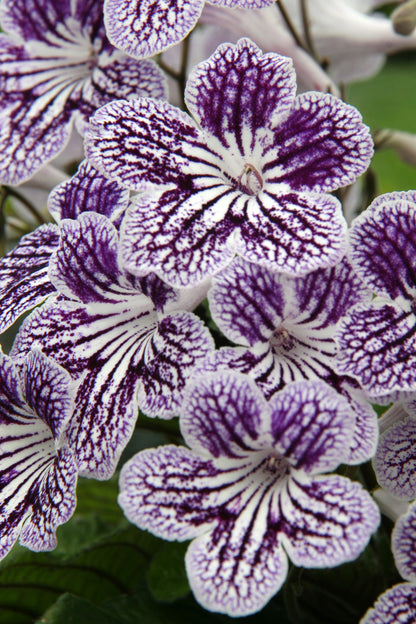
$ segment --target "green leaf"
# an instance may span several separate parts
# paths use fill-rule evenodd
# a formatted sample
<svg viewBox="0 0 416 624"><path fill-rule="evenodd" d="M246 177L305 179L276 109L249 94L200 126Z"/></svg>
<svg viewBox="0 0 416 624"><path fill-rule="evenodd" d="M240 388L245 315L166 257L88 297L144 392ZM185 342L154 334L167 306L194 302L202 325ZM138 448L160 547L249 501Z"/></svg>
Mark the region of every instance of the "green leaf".
<svg viewBox="0 0 416 624"><path fill-rule="evenodd" d="M107 481L99 481L92 479L80 478L77 487L77 503L76 516L95 514L99 516L102 520L112 524L118 524L124 520L123 512L117 503L118 489L118 473Z"/></svg>
<svg viewBox="0 0 416 624"><path fill-rule="evenodd" d="M18 546L0 565L0 624L28 624L38 617L64 593L69 592L98 604L102 601L121 594L134 592L143 584L147 568L153 556L161 546L161 541L149 534L131 526L106 536L73 556L62 558L62 554L57 551L50 553L33 553Z"/></svg>
<svg viewBox="0 0 416 624"><path fill-rule="evenodd" d="M147 583L154 598L160 601L171 602L183 597L188 594L190 590L185 569L184 558L189 543L167 543L157 552L152 561L146 575Z"/></svg>
<svg viewBox="0 0 416 624"><path fill-rule="evenodd" d="M121 619L105 612L102 608L98 607L89 601L70 594L63 594L44 614L41 618L36 621L36 624L121 624Z"/></svg>

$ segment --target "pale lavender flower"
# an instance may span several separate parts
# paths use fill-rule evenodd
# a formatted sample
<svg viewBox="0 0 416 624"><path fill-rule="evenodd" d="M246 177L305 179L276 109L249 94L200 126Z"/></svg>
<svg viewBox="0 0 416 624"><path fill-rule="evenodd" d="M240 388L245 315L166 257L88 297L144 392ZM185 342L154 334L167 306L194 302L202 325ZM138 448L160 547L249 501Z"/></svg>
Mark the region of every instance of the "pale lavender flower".
<svg viewBox="0 0 416 624"><path fill-rule="evenodd" d="M335 469L348 455L354 422L347 402L323 382L296 382L288 386L268 403L252 380L240 374L222 371L216 374L197 377L188 386L180 416L182 434L190 448L168 446L145 450L135 456L124 466L121 474L119 502L128 518L138 526L168 540L192 540L186 555L186 568L191 587L197 600L206 608L233 616L245 616L260 610L281 587L286 577L289 557L295 565L309 568L331 567L356 558L366 545L379 520L378 508L359 484L339 475L320 475Z"/></svg>
<svg viewBox="0 0 416 624"><path fill-rule="evenodd" d="M291 274L304 274L320 267L333 265L343 256L346 224L338 201L328 192L354 181L368 166L372 153L372 141L358 111L330 95L311 92L295 97L296 83L291 60L274 54L263 54L250 40L242 40L236 45L224 44L206 61L193 70L186 88L186 103L196 121L167 103L150 99L114 102L100 109L94 116L86 136L86 155L97 169L126 188L142 192L128 211L121 230L121 252L124 264L132 272L139 275L154 272L170 284L180 287L194 284L227 266L236 253L255 263Z"/></svg>
<svg viewBox="0 0 416 624"><path fill-rule="evenodd" d="M79 381L74 414L68 427L68 439L75 453L79 472L101 479L110 478L118 459L133 430L139 407L148 415L169 418L177 413L185 384L195 364L213 349L213 341L208 331L198 317L189 312L205 295L206 287L186 293L177 292L164 284L154 275L140 280L125 272L118 263L118 233L111 221L103 215L86 211L75 220L65 219L60 222L60 243L49 263L50 280L60 295L59 299L51 298L23 323L13 347L13 356L20 359L34 345L53 357Z"/></svg>
<svg viewBox="0 0 416 624"><path fill-rule="evenodd" d="M361 304L351 309L341 321L336 336L340 350L337 368L339 373L353 376L373 396L382 396L397 392L416 392L416 322L415 307L416 283L416 191L390 193L378 197L368 209L353 222L350 235L350 259L356 273L377 296L369 305Z"/></svg>
<svg viewBox="0 0 416 624"><path fill-rule="evenodd" d="M64 431L71 416L73 405L73 392L71 379L67 372L39 351L32 351L16 368L11 358L0 352L0 558L4 557L19 537L20 544L36 551L51 550L56 546L56 530L59 525L67 521L73 513L76 503L75 492L77 472L73 454L66 441Z"/></svg>
<svg viewBox="0 0 416 624"><path fill-rule="evenodd" d="M87 3L82 0L56 2L52 0L2 0L0 12L0 22L6 34L0 34L0 144L2 155L0 170L0 182L8 184L18 184L34 175L43 165L61 152L69 140L73 124L82 135L90 115L103 104L116 98L128 98L142 96L164 97L166 90L163 74L152 61L136 61L126 56L109 44L104 29L102 0Z"/></svg>

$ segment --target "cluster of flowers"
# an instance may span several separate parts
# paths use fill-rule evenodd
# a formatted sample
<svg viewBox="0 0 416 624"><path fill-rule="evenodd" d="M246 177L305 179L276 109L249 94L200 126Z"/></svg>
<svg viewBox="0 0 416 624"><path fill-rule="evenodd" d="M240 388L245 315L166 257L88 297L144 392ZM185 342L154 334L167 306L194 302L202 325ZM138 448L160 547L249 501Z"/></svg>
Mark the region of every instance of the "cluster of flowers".
<svg viewBox="0 0 416 624"><path fill-rule="evenodd" d="M190 73L185 90L186 113L166 101L165 77L154 61L145 59L184 38L202 15L208 23L234 14L237 32L249 13L252 26L279 13L271 0L212 0L204 10L204 2L92 0L3 0L1 5L0 68L1 107L0 140L2 147L1 180L5 185L25 182L65 147L74 123L85 139L85 158L75 176L52 189L47 206L57 224L45 224L23 238L0 262L0 332L6 330L24 313L36 308L22 323L10 355L0 355L0 555L4 557L16 541L34 550L54 549L56 528L74 512L77 474L101 480L110 478L134 429L139 410L154 418L178 417L186 447L170 445L139 452L121 470L119 503L132 523L168 540L192 540L186 555L186 570L196 599L207 609L241 617L259 611L285 582L289 560L302 567L333 567L359 556L381 520L378 505L360 484L334 472L340 464L357 465L373 458L378 480L387 491L407 501L416 499L413 459L416 447L416 191L382 195L348 228L338 199L330 193L353 183L368 168L373 152L372 138L358 111L332 94L309 90L298 96L293 61L274 52L263 53L250 38L222 44ZM362 622L395 622L394 609L414 615L416 607L416 505L397 521L392 545L401 575L408 581L384 595ZM216 350L210 331L194 311L207 296L211 317L230 345ZM371 402L393 402L382 435ZM305 76L321 77L321 68L308 75L304 51L294 58ZM377 65L381 50L371 50L369 66ZM355 11L362 19L384 21ZM350 16L355 2L346 3Z"/></svg>

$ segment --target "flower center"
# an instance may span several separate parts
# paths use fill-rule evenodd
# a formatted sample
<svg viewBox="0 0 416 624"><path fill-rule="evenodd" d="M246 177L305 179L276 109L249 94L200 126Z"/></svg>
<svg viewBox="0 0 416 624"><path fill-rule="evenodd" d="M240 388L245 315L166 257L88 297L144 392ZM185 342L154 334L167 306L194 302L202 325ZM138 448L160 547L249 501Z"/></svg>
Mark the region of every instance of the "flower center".
<svg viewBox="0 0 416 624"><path fill-rule="evenodd" d="M263 180L258 170L250 163L246 163L241 174L237 179L237 185L239 189L244 193L251 195L256 195L262 190L263 186Z"/></svg>
<svg viewBox="0 0 416 624"><path fill-rule="evenodd" d="M267 459L266 468L269 472L275 473L282 477L289 473L289 464L285 458L277 454L273 454Z"/></svg>
<svg viewBox="0 0 416 624"><path fill-rule="evenodd" d="M289 351L293 348L295 344L295 339L285 328L281 327L276 329L271 338L270 342L272 348L276 351Z"/></svg>

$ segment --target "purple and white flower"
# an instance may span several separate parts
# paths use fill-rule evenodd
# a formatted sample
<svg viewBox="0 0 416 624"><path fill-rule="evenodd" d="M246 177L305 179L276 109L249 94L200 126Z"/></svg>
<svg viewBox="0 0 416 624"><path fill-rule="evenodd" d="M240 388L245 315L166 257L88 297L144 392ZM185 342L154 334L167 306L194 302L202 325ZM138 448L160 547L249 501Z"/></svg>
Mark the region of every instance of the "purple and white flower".
<svg viewBox="0 0 416 624"><path fill-rule="evenodd" d="M372 457L376 449L378 436L377 415L357 388L354 380L337 376L334 372L336 360L336 345L334 337L337 322L353 305L370 299L370 293L353 271L345 259L331 269L320 269L306 276L297 278L273 272L237 257L229 266L214 278L208 296L212 318L227 338L241 347L225 347L211 354L201 365L201 369L216 371L220 367L229 367L251 376L268 399L290 382L305 379L309 380L322 379L332 386L349 400L357 420L349 463L360 463Z"/></svg>
<svg viewBox="0 0 416 624"><path fill-rule="evenodd" d="M130 98L140 96L164 97L166 90L163 74L153 61L135 61L109 45L105 32L103 20L103 0L89 2L64 0L58 3L53 0L3 0L1 4L0 22L6 34L0 34L0 144L2 156L0 170L0 182L8 184L18 184L29 178L63 149L69 140L73 124L82 135L90 115L103 104L117 98Z"/></svg>
<svg viewBox="0 0 416 624"><path fill-rule="evenodd" d="M107 35L112 44L117 48L136 58L146 58L154 55L183 40L195 26L203 10L205 0L105 0L104 10ZM271 5L275 0L209 0L209 4L235 8L258 9Z"/></svg>
<svg viewBox="0 0 416 624"><path fill-rule="evenodd" d="M19 244L10 252L0 259L0 334L10 326L23 314L41 303L50 295L57 292L48 275L50 258L59 245L59 229L56 225L48 224L40 227L20 240ZM75 219L83 212L94 211L110 218L117 227L128 205L129 193L97 172L84 160L75 175L70 179L55 187L48 197L48 209L58 223L63 219Z"/></svg>
<svg viewBox="0 0 416 624"><path fill-rule="evenodd" d="M336 336L339 346L338 372L356 378L364 389L375 397L392 393L416 391L416 320L415 307L416 285L416 191L385 194L377 198L368 209L353 222L350 234L350 260L355 271L363 281L377 296L369 305L361 304L351 309L340 323Z"/></svg>
<svg viewBox="0 0 416 624"><path fill-rule="evenodd" d="M320 267L334 265L344 254L346 224L338 201L328 192L354 181L368 166L372 153L372 141L358 111L330 95L313 92L295 97L296 83L291 61L275 54L263 54L250 40L240 40L236 45L224 44L206 61L193 70L186 88L186 103L197 122L168 103L146 99L114 102L101 108L93 117L86 138L86 153L94 167L124 187L143 192L129 209L122 228L121 254L128 269L138 275L154 272L167 282L178 287L190 286L223 269L237 253L251 262L291 274L305 274Z"/></svg>
<svg viewBox="0 0 416 624"><path fill-rule="evenodd" d="M0 353L0 558L4 557L19 537L20 544L36 551L52 550L56 545L56 528L70 518L76 505L75 491L77 478L77 472L73 454L66 441L64 432L72 413L73 403L72 381L67 372L39 351L32 351L16 367L10 357Z"/></svg>
<svg viewBox="0 0 416 624"><path fill-rule="evenodd" d="M60 294L59 298L51 298L25 321L15 341L13 355L19 359L33 346L39 346L45 353L54 357L79 383L74 414L68 427L68 439L75 453L79 472L101 479L109 478L123 449L130 437L140 408L149 415L169 418L177 413L185 384L196 363L213 349L213 340L201 320L187 310L192 309L205 295L207 286L184 293L176 292L153 275L140 280L126 273L118 264L118 233L111 221L103 215L86 211L75 220L63 219L60 224L61 243L50 261L49 273L51 281Z"/></svg>
<svg viewBox="0 0 416 624"><path fill-rule="evenodd" d="M235 616L245 616L260 610L281 587L286 577L289 557L295 565L306 567L330 567L356 558L364 548L379 522L379 509L359 484L339 475L321 475L333 470L348 456L354 424L348 403L323 382L296 382L288 386L268 403L254 381L241 374L223 371L216 374L198 377L188 385L180 417L182 435L190 448L168 446L145 450L135 456L124 466L121 474L119 502L128 518L138 526L166 539L183 541L193 538L186 555L186 567L191 587L197 599L205 608Z"/></svg>

